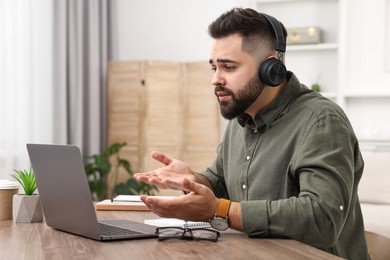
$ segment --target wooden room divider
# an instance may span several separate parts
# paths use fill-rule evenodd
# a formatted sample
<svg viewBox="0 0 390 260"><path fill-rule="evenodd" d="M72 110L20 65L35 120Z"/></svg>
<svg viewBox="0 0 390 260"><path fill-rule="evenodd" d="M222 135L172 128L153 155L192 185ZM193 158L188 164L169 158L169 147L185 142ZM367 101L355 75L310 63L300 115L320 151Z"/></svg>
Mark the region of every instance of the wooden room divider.
<svg viewBox="0 0 390 260"><path fill-rule="evenodd" d="M196 171L201 172L212 163L215 158L217 147L220 141L220 112L211 82L212 72L207 61L201 62L133 61L112 61L109 65L109 81L108 141L109 145L115 142L126 142L126 146L121 150L121 155L131 162L134 172L147 171L163 166L150 157L150 153L155 150L165 153L169 156L185 161ZM120 180L127 178L127 174L121 173Z"/></svg>

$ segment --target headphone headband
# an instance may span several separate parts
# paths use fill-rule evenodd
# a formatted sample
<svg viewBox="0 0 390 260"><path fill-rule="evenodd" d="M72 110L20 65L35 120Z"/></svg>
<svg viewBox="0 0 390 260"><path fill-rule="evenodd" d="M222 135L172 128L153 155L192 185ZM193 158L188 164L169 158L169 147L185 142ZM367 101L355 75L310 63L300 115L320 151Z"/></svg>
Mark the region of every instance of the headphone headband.
<svg viewBox="0 0 390 260"><path fill-rule="evenodd" d="M272 16L268 15L264 13L259 13L262 15L268 20L272 27L275 34L276 41L275 46L275 50L276 50L280 52L285 52L286 50L286 42L283 31L281 23L275 18Z"/></svg>
<svg viewBox="0 0 390 260"><path fill-rule="evenodd" d="M282 24L275 18L269 15L263 13L259 13L267 19L273 29L275 36L276 41L275 42L275 50L278 51L278 58L271 57L266 59L261 63L258 71L258 75L261 81L266 85L271 87L275 87L280 85L286 78L287 72L286 68L283 62L284 60L283 55L286 50L286 40L284 36Z"/></svg>

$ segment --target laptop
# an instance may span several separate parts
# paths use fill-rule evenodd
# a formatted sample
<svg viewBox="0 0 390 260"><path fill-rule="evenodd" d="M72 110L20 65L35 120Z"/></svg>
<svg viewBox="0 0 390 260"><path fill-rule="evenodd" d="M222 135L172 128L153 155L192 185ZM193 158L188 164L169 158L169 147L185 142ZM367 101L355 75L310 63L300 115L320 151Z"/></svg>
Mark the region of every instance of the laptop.
<svg viewBox="0 0 390 260"><path fill-rule="evenodd" d="M157 227L127 220L104 220L98 221L89 187L82 156L80 150L77 146L73 145L31 144L27 144L27 148L31 163L36 176L37 185L39 192L42 206L47 225L55 229L96 240L105 241L111 240L147 238L158 237L155 233Z"/></svg>

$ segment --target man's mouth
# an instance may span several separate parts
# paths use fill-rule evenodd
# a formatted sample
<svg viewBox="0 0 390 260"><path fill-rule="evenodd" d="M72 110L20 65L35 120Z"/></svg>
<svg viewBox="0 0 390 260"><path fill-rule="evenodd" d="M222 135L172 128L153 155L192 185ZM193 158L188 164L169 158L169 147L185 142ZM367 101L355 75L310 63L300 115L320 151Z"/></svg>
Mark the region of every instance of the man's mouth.
<svg viewBox="0 0 390 260"><path fill-rule="evenodd" d="M217 95L218 99L220 102L223 101L227 101L229 99L231 95L229 93L222 91L216 91L215 94Z"/></svg>

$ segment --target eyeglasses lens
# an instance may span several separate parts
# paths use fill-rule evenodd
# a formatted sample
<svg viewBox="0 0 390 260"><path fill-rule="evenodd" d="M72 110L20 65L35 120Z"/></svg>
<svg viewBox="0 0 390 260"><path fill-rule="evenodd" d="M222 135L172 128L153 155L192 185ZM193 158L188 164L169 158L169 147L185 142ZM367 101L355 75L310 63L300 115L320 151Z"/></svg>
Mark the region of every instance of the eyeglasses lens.
<svg viewBox="0 0 390 260"><path fill-rule="evenodd" d="M218 231L207 229L193 229L185 228L185 229L178 227L166 227L162 228L157 228L156 233L158 234L158 238L161 240L173 238L187 239L204 240L217 241L219 236L220 235Z"/></svg>

